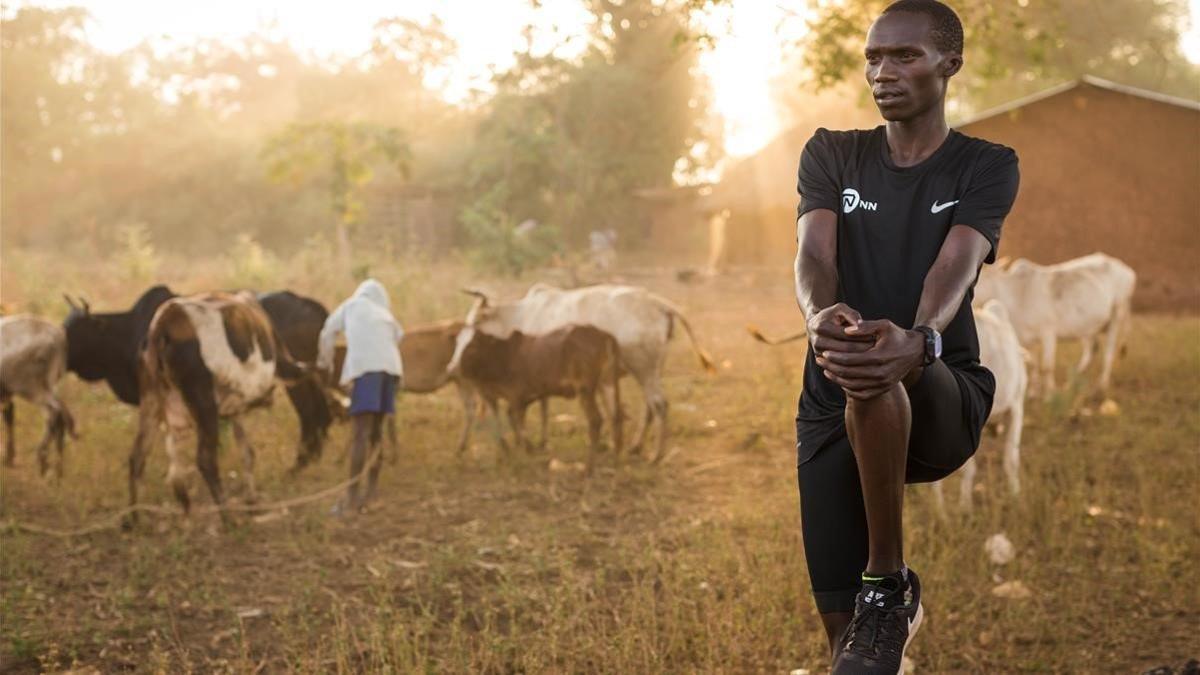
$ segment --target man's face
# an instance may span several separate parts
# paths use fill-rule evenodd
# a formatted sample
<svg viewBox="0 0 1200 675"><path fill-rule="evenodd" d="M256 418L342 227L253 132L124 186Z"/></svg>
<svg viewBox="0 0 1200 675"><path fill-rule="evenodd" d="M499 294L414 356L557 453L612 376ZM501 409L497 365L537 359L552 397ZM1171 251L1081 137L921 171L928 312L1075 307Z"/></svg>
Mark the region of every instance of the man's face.
<svg viewBox="0 0 1200 675"><path fill-rule="evenodd" d="M889 121L903 121L915 118L936 105L944 96L947 79L960 68L962 60L957 53L941 53L933 42L930 21L926 16L908 12L897 12L880 17L872 26L867 35L865 74L876 104L883 118Z"/></svg>

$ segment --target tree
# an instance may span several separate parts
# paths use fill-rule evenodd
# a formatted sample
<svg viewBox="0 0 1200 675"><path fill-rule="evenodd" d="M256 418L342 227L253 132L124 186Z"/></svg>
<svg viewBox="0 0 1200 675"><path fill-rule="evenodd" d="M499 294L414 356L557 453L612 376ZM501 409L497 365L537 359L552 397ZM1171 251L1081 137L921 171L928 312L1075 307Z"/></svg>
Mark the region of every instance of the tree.
<svg viewBox="0 0 1200 675"><path fill-rule="evenodd" d="M1200 69L1186 61L1179 49L1179 36L1186 10L1183 0L1125 0L1102 2L1091 0L1022 0L1018 2L971 2L951 0L964 25L966 67L956 78L952 94L965 110L985 108L1085 74L1194 99L1200 89ZM821 0L808 22L809 30L800 47L811 77L810 86L819 90L862 76L862 49L868 27L890 0Z"/></svg>
<svg viewBox="0 0 1200 675"><path fill-rule="evenodd" d="M484 108L476 137L469 184L472 193L487 201L487 208L466 207L473 214L501 212L510 223L533 218L561 232L570 244L581 245L591 230L615 228L628 238L641 232L635 189L670 186L677 170L707 158L693 156L691 149L709 139L708 97L704 81L696 76L697 42L680 38L689 30L689 8L680 2L588 0L585 4L596 18L583 55L569 60L551 52L537 55L530 48L517 55L515 66L495 78L497 92Z"/></svg>
<svg viewBox="0 0 1200 675"><path fill-rule="evenodd" d="M374 167L381 165L393 167L403 174L408 172L411 152L399 129L361 122L324 121L293 123L267 141L263 151L270 178L277 182L288 182L297 186L307 178L316 175L323 177L334 218L339 260L344 271L349 271L351 258L350 232L363 216L362 188L374 178Z"/></svg>

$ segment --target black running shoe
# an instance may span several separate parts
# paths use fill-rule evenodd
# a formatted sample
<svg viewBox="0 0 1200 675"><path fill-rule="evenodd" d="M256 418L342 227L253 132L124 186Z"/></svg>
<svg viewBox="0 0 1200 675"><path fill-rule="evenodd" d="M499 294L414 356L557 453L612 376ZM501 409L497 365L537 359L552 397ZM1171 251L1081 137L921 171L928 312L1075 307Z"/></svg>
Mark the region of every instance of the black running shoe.
<svg viewBox="0 0 1200 675"><path fill-rule="evenodd" d="M888 578L877 583L866 583L857 598L855 613L841 641L831 675L869 675L884 674L893 675L900 672L905 650L918 630L923 617L923 611L920 601L920 583L916 574L909 569L907 588L900 588L894 579Z"/></svg>

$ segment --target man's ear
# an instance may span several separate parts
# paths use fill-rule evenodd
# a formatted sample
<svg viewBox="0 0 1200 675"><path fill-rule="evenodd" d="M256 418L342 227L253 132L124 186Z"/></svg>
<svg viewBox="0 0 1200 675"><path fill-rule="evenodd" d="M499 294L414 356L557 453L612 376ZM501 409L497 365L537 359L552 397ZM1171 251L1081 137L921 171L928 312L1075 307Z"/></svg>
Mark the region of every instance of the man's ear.
<svg viewBox="0 0 1200 675"><path fill-rule="evenodd" d="M944 57L939 67L939 73L942 77L949 78L955 75L961 70L963 63L963 59L961 55L956 53L952 53Z"/></svg>

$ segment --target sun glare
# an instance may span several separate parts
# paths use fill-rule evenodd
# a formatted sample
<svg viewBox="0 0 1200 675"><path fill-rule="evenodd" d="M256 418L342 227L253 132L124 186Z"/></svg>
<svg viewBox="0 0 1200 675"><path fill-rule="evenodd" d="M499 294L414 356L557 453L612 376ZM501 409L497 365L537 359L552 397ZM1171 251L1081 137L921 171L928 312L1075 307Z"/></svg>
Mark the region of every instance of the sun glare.
<svg viewBox="0 0 1200 675"><path fill-rule="evenodd" d="M1194 64L1200 64L1200 0L1189 0L1188 7L1189 13L1188 28L1181 37L1180 46L1187 60Z"/></svg>
<svg viewBox="0 0 1200 675"><path fill-rule="evenodd" d="M701 65L711 79L716 111L724 118L725 148L732 156L744 156L757 151L779 132L780 121L771 96L770 82L780 65L781 39L776 31L784 11L776 3L754 0L744 0L716 8L709 22L710 30L716 36L716 47L701 55Z"/></svg>

